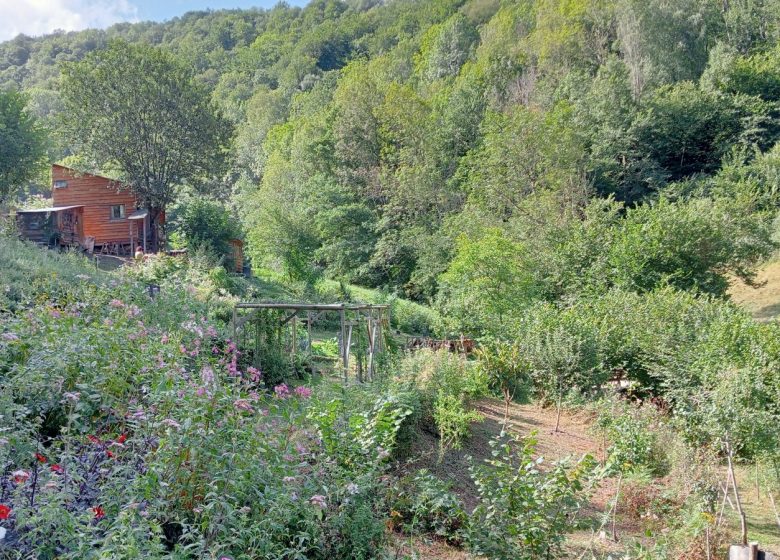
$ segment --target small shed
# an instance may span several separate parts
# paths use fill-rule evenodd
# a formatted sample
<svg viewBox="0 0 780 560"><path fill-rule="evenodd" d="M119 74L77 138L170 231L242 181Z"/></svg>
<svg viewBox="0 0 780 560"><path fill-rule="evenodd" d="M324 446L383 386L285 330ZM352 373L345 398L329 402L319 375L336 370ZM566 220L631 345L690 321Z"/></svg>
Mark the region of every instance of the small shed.
<svg viewBox="0 0 780 560"><path fill-rule="evenodd" d="M79 246L84 244L83 213L84 205L70 205L68 206L55 206L43 208L22 209L16 211L17 226L23 237L32 241L50 246Z"/></svg>
<svg viewBox="0 0 780 560"><path fill-rule="evenodd" d="M237 273L243 273L243 241L239 239L231 239L229 242L231 246L231 262L233 271Z"/></svg>

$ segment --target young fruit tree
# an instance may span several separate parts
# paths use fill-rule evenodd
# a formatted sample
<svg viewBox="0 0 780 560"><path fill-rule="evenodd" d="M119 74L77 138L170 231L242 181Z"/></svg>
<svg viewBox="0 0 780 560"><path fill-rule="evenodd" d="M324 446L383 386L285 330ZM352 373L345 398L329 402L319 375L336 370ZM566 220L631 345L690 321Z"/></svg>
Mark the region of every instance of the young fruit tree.
<svg viewBox="0 0 780 560"><path fill-rule="evenodd" d="M149 210L152 250L158 250L160 241L158 218L175 199L181 185L199 186L221 174L232 132L231 126L219 113L207 89L196 81L192 70L170 53L156 47L112 41L107 48L90 54L83 61L65 64L62 69L63 131L74 149L90 158L98 166L109 166L120 169L121 175L118 179L138 197L141 206Z"/></svg>

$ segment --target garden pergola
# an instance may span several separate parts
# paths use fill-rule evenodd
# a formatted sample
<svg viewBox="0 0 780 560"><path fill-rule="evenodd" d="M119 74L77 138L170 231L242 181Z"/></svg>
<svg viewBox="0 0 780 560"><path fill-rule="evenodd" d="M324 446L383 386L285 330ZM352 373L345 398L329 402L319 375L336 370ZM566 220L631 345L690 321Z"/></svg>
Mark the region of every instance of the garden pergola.
<svg viewBox="0 0 780 560"><path fill-rule="evenodd" d="M270 337L275 337L277 342L281 344L284 332L289 329L291 343L289 349L290 354L294 357L298 349L298 327L301 323L306 329L306 350L311 357L312 351L312 326L318 321L337 315L339 327L338 338L339 353L344 381L348 380L351 352L356 333L362 333L365 329L366 339L365 351L366 365L365 371L368 380L374 380L376 356L385 350L384 336L385 328L389 326L389 304L369 304L337 303L325 304L268 302L264 303L242 302L234 306L232 323L234 340L238 340L240 330L247 336L254 326L255 367L262 369L259 360L261 344L270 342ZM360 382L364 381L361 360L357 360L357 378Z"/></svg>

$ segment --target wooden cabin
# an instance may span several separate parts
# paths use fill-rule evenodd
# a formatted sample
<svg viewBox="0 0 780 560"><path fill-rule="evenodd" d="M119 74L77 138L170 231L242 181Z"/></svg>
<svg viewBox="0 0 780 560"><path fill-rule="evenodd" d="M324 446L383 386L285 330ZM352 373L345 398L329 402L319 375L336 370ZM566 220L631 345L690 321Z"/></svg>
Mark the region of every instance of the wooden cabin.
<svg viewBox="0 0 780 560"><path fill-rule="evenodd" d="M82 172L60 165L52 165L52 207L40 209L23 209L17 211L17 220L23 237L51 245L80 246L90 252L95 251L108 254L130 255L139 244L145 251L150 242L151 232L148 210L140 208L135 195L115 179ZM164 223L164 216L160 215L158 224Z"/></svg>

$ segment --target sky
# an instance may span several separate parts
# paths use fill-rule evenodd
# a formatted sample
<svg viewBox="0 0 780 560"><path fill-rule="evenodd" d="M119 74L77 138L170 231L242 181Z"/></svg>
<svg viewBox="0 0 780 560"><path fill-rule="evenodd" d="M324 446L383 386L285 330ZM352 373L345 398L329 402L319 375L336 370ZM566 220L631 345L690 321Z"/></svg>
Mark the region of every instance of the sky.
<svg viewBox="0 0 780 560"><path fill-rule="evenodd" d="M279 0L0 0L0 41L11 39L20 33L35 36L51 32L57 29L69 31L90 28L104 28L118 22L127 21L131 22L148 20L159 21L167 20L191 10L258 7L269 8L276 4ZM307 0L286 0L290 5L304 5Z"/></svg>

